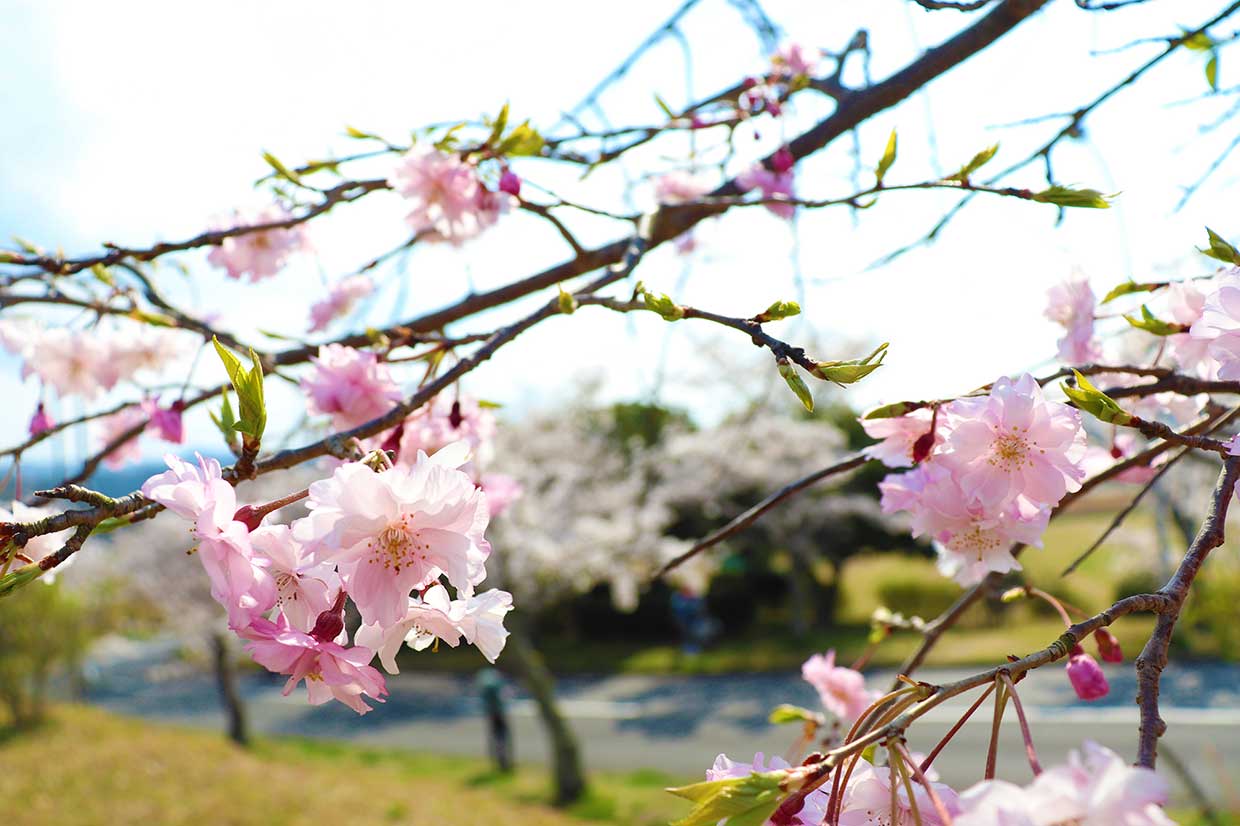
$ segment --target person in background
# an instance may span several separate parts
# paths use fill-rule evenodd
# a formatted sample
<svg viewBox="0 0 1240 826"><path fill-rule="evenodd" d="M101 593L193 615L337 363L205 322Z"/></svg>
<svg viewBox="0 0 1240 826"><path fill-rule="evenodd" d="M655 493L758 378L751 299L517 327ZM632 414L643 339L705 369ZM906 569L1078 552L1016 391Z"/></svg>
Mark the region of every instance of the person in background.
<svg viewBox="0 0 1240 826"><path fill-rule="evenodd" d="M509 727L506 715L505 701L506 683L501 673L496 668L486 667L478 672L475 678L475 684L488 720L488 749L497 770L506 774L512 770L512 762Z"/></svg>

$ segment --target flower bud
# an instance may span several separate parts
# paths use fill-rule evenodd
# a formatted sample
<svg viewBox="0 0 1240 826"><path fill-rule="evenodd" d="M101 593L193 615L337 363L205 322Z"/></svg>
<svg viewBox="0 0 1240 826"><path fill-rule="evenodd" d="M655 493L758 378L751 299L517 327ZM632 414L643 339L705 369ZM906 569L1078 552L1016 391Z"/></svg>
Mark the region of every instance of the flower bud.
<svg viewBox="0 0 1240 826"><path fill-rule="evenodd" d="M933 449L936 439L934 430L933 429L918 438L913 444L912 449L912 463L918 464L927 458Z"/></svg>
<svg viewBox="0 0 1240 826"><path fill-rule="evenodd" d="M1118 639L1107 628L1100 628L1093 634L1102 660L1111 663L1118 663L1123 662L1123 653Z"/></svg>
<svg viewBox="0 0 1240 826"><path fill-rule="evenodd" d="M55 423L51 417L47 412L44 403L39 401L36 410L29 423L29 434L33 437L38 436L54 427Z"/></svg>
<svg viewBox="0 0 1240 826"><path fill-rule="evenodd" d="M770 162L770 166L773 171L781 174L790 170L795 165L795 159L790 150L785 145L774 153Z"/></svg>
<svg viewBox="0 0 1240 826"><path fill-rule="evenodd" d="M520 196L521 183L521 179L509 169L505 169L500 177L498 186L499 190L515 197Z"/></svg>
<svg viewBox="0 0 1240 826"><path fill-rule="evenodd" d="M249 531L253 531L259 527L265 514L250 505L245 505L238 509L233 516L233 521L240 522L245 525Z"/></svg>
<svg viewBox="0 0 1240 826"><path fill-rule="evenodd" d="M310 633L312 637L321 642L333 642L343 630L344 626L342 612L333 609L329 609L320 613L316 620L315 626Z"/></svg>
<svg viewBox="0 0 1240 826"><path fill-rule="evenodd" d="M1102 698L1109 693L1109 684L1098 662L1077 645L1070 656L1066 669L1070 683L1079 698L1086 701L1090 701Z"/></svg>

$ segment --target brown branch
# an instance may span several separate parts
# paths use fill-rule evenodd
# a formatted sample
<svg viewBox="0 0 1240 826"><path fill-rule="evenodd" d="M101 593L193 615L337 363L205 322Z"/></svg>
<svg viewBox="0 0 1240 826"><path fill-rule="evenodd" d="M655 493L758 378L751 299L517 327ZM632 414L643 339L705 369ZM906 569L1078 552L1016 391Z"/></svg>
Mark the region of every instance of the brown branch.
<svg viewBox="0 0 1240 826"><path fill-rule="evenodd" d="M731 520L725 525L700 540L691 548L668 562L654 575L654 579L660 578L689 559L746 528L774 507L820 481L829 477L853 470L871 461L868 457L858 454L789 483Z"/></svg>
<svg viewBox="0 0 1240 826"><path fill-rule="evenodd" d="M1209 510L1196 536L1172 577L1158 592L1168 603L1160 612L1152 635L1135 662L1138 688L1137 701L1140 713L1137 765L1153 769L1157 756L1158 740L1166 730L1166 724L1161 717L1158 704L1161 674L1166 665L1171 637L1190 587L1210 552L1223 543L1226 517L1240 471L1240 457L1229 457L1225 462L1212 497Z"/></svg>

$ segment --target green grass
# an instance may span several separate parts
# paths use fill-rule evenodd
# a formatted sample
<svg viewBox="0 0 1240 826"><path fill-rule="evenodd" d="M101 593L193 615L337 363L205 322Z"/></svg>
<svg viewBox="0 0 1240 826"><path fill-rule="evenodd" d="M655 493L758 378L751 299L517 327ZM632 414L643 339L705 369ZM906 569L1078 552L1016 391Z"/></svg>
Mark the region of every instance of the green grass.
<svg viewBox="0 0 1240 826"><path fill-rule="evenodd" d="M588 797L563 811L552 808L546 770L526 765L509 775L497 774L482 760L421 754L301 738L263 738L251 750L238 749L217 734L143 722L79 706L59 706L45 725L0 739L0 796L5 826L196 826L291 826L295 824L366 826L381 824L504 824L508 826L581 826L587 824L654 826L685 814L685 805L662 790L685 780L650 771L594 776Z"/></svg>

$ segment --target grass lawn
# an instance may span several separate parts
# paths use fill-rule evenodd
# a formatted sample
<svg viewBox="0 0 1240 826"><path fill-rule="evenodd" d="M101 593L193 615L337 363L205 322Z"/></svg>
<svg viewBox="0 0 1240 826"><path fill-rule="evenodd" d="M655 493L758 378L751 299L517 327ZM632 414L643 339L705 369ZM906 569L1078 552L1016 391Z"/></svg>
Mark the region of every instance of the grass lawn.
<svg viewBox="0 0 1240 826"><path fill-rule="evenodd" d="M685 815L688 804L664 792L663 787L687 781L652 771L593 775L590 797L564 811L549 807L546 772L529 765L508 776L496 775L479 759L443 757L296 738L263 739L251 750L238 749L216 734L138 721L79 706L59 706L45 726L17 734L0 730L0 793L4 826L290 826L294 824L369 826L373 824L547 826L654 826ZM1204 823L1189 814L1173 813L1184 826Z"/></svg>
<svg viewBox="0 0 1240 826"><path fill-rule="evenodd" d="M240 750L217 734L143 722L80 706L58 706L45 726L17 734L0 732L0 820L7 826L192 826L280 826L296 824L331 826L490 824L509 826L576 826L593 823L653 826L684 815L688 806L662 790L685 780L650 771L594 777L590 797L562 812L549 806L548 777L541 767L522 767L511 776L496 775L482 760L440 757L296 738L261 739L252 750Z"/></svg>

